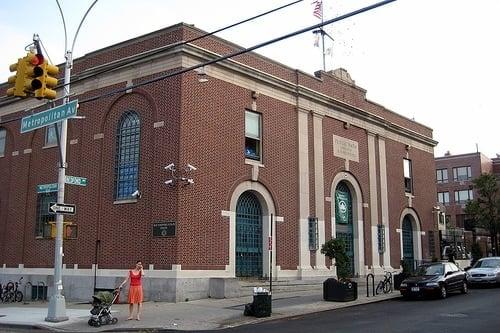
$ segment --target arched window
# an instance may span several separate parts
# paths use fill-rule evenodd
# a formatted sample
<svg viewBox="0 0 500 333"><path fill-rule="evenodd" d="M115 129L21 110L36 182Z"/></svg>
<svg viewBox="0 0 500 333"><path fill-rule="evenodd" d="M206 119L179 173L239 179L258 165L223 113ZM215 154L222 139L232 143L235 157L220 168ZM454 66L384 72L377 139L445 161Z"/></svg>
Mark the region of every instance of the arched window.
<svg viewBox="0 0 500 333"><path fill-rule="evenodd" d="M140 146L140 119L137 113L133 111L129 111L124 113L120 119L117 130L116 141L115 179L115 200L126 199L132 197L132 193L138 189L139 158Z"/></svg>
<svg viewBox="0 0 500 333"><path fill-rule="evenodd" d="M6 139L6 130L2 128L0 128L0 156L4 156L5 155Z"/></svg>

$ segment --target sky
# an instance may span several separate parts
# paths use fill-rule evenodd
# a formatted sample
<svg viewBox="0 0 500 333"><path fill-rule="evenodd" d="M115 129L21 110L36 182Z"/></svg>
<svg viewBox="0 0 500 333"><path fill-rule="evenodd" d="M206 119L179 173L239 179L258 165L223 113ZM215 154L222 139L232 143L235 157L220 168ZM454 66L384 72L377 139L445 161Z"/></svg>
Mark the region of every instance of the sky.
<svg viewBox="0 0 500 333"><path fill-rule="evenodd" d="M335 41L326 40L326 71L341 67L348 71L358 86L367 90L367 98L391 110L432 128L435 138L439 143L435 149L435 156L443 156L448 150L452 154L470 153L478 150L491 158L500 152L500 141L497 137L499 126L497 86L500 75L500 48L497 37L500 30L500 0L398 0L386 5L327 26L326 30ZM188 23L209 32L294 1L292 0L98 0L85 20L77 37L73 53L75 58L107 46L182 22ZM0 82L5 82L10 75L8 67L24 54L25 47L32 42L33 34L39 35L52 62L56 64L64 62L65 38L63 26L56 0L1 0L0 8ZM314 0L304 0L287 8L222 32L217 35L243 47L249 47L321 22L313 14ZM321 48L314 47L314 33L308 32L256 50L261 54L288 66L311 74L323 68ZM71 45L80 22L93 0L59 0L66 22L68 37L68 49ZM324 21L378 2L378 0L323 0Z"/></svg>

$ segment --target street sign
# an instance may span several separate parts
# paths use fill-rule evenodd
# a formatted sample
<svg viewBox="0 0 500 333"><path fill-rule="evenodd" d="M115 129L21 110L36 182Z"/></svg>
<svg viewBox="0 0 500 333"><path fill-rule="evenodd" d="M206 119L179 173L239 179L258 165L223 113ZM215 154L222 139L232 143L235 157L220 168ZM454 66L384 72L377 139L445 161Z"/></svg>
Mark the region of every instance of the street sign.
<svg viewBox="0 0 500 333"><path fill-rule="evenodd" d="M77 112L77 100L74 100L66 104L38 113L22 118L21 123L21 133L25 133L33 130L53 124L61 121L68 118L75 116Z"/></svg>
<svg viewBox="0 0 500 333"><path fill-rule="evenodd" d="M82 186L87 186L88 181L87 178L74 176L70 176L66 175L65 178L65 182L66 184ZM37 185L37 193L44 193L57 192L58 190L58 184L56 183L51 183L49 184L43 184Z"/></svg>
<svg viewBox="0 0 500 333"><path fill-rule="evenodd" d="M74 215L76 211L76 205L70 204L59 204L54 202L50 202L48 208L49 208L48 212L54 214L61 214Z"/></svg>
<svg viewBox="0 0 500 333"><path fill-rule="evenodd" d="M57 192L58 190L58 184L56 183L52 183L50 184L43 184L37 185L37 193L44 193Z"/></svg>
<svg viewBox="0 0 500 333"><path fill-rule="evenodd" d="M68 184L82 186L87 186L87 178L74 176L70 176L66 175L65 178L65 183Z"/></svg>

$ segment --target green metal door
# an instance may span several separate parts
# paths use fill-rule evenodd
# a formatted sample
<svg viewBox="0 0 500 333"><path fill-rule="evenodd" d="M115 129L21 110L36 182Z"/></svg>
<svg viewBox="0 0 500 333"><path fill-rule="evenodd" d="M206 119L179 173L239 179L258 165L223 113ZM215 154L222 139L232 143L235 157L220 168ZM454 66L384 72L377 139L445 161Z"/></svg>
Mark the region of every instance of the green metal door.
<svg viewBox="0 0 500 333"><path fill-rule="evenodd" d="M403 260L407 263L410 268L414 266L414 254L413 237L413 233L412 224L409 216L405 216L403 220L402 228L403 250Z"/></svg>
<svg viewBox="0 0 500 333"><path fill-rule="evenodd" d="M236 276L241 277L262 277L263 262L262 255L263 250L262 246L262 211L261 206L256 196L250 192L244 192L238 200L236 210Z"/></svg>
<svg viewBox="0 0 500 333"><path fill-rule="evenodd" d="M343 239L346 245L346 250L347 254L350 259L350 270L352 275L354 276L354 241L353 228L352 197L349 189L345 183L341 182L337 187L335 193L335 205L336 227L336 238L340 238Z"/></svg>

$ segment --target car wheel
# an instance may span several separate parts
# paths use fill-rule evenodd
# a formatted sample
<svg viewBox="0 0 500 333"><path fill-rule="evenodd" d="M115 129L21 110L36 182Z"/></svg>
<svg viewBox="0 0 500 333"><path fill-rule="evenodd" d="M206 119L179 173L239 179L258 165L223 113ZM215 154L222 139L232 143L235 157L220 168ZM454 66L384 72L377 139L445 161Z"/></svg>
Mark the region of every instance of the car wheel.
<svg viewBox="0 0 500 333"><path fill-rule="evenodd" d="M443 285L441 285L440 290L440 297L441 299L445 299L447 296L447 292L446 287L443 283Z"/></svg>

